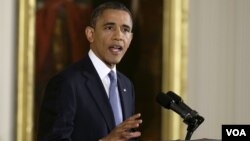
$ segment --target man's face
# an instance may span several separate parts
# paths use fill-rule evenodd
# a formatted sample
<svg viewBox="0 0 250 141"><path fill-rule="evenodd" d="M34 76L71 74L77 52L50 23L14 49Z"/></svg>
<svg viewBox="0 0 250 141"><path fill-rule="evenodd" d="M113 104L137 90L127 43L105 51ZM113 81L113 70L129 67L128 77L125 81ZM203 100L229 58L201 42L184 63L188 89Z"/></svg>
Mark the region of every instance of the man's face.
<svg viewBox="0 0 250 141"><path fill-rule="evenodd" d="M107 65L111 68L116 64L119 63L126 52L131 42L133 34L132 33L132 20L130 16L126 11L113 9L109 9L104 11L102 15L101 15L97 18L96 25L94 28L88 27L86 29L86 34L88 39L90 43L90 47L97 56Z"/></svg>

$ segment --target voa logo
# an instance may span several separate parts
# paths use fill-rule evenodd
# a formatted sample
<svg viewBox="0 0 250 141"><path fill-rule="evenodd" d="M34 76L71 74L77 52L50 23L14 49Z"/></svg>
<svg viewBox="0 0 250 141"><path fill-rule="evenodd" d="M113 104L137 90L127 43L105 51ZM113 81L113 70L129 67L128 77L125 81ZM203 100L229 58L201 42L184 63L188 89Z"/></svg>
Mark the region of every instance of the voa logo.
<svg viewBox="0 0 250 141"><path fill-rule="evenodd" d="M246 136L246 133L244 129L239 129L241 130L237 129L226 129L227 136L232 136L230 135L235 136Z"/></svg>

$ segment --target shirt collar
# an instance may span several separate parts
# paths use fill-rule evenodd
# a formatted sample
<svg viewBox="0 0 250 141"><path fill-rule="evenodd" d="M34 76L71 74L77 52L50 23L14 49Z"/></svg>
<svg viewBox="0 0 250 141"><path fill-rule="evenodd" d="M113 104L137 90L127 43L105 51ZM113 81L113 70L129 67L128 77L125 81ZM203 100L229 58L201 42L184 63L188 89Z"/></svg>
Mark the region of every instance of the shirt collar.
<svg viewBox="0 0 250 141"><path fill-rule="evenodd" d="M106 77L111 70L108 66L107 68L107 65L95 55L95 53L90 49L88 53L89 56L94 66L97 71L98 74L102 81L105 77ZM116 66L113 67L115 68L111 69L116 73Z"/></svg>

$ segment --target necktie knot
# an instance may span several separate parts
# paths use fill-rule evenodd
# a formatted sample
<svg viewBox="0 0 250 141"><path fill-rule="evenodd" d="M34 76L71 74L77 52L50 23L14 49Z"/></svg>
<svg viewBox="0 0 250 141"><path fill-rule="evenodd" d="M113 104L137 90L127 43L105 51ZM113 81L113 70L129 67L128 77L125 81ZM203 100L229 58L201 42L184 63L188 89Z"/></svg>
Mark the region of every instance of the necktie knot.
<svg viewBox="0 0 250 141"><path fill-rule="evenodd" d="M111 70L108 75L112 84L113 83L116 81L115 72L112 70Z"/></svg>

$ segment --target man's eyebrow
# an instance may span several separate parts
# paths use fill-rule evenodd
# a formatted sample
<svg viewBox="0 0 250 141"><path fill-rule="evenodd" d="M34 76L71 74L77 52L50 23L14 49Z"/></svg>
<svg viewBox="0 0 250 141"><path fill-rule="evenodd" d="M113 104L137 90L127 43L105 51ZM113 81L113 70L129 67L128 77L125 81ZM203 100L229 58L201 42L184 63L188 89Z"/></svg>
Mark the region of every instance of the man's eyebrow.
<svg viewBox="0 0 250 141"><path fill-rule="evenodd" d="M123 23L123 27L127 28L131 30L132 27L128 25L124 24Z"/></svg>
<svg viewBox="0 0 250 141"><path fill-rule="evenodd" d="M108 22L104 24L104 26L111 25L115 25L115 23L113 22Z"/></svg>
<svg viewBox="0 0 250 141"><path fill-rule="evenodd" d="M115 23L113 22L108 22L104 24L104 26L111 25L115 25ZM126 24L121 25L126 28L132 29L130 28L132 27Z"/></svg>

